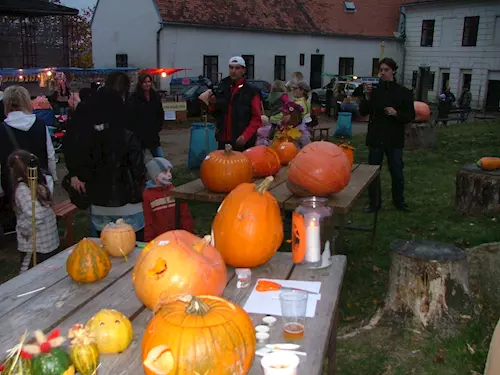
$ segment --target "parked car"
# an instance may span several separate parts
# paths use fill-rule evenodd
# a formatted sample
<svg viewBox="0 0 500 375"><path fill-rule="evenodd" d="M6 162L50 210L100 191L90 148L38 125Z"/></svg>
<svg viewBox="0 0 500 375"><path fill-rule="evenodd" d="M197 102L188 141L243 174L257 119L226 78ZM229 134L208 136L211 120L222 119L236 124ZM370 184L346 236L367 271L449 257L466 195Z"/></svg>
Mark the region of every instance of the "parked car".
<svg viewBox="0 0 500 375"><path fill-rule="evenodd" d="M326 93L328 84L321 88L315 89L311 91L312 95L312 102L315 103L319 103L323 104L326 103ZM339 81L335 83L341 83L345 85L345 91L348 96L352 95L353 91L364 82L356 81L349 81L351 82L343 81Z"/></svg>

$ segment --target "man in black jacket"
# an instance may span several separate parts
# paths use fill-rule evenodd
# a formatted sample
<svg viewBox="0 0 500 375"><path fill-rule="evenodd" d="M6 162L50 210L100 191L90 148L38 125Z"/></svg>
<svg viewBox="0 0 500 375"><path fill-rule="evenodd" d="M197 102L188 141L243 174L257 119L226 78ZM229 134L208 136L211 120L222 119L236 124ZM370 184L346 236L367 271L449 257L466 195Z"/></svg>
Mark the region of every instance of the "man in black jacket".
<svg viewBox="0 0 500 375"><path fill-rule="evenodd" d="M226 144L230 144L234 149L242 151L247 148L254 146L256 141L256 133L258 129L262 124L261 114L261 100L260 93L258 89L248 84L245 79L246 67L245 60L239 56L235 56L230 59L229 64L229 76L223 79L210 97L210 110L216 119L218 146L219 149L224 149Z"/></svg>
<svg viewBox="0 0 500 375"><path fill-rule="evenodd" d="M384 153L387 157L389 170L391 174L393 203L398 210L408 212L409 210L404 198L403 152L405 136L405 125L413 120L415 116L412 91L396 83L394 78L397 68L396 62L389 58L383 58L379 64L380 82L376 88L369 84L365 84L365 97L361 99L360 110L361 115L370 115L366 144L369 148L369 165L382 165ZM381 207L382 203L380 185L380 178L370 186L370 205L366 212L377 212Z"/></svg>

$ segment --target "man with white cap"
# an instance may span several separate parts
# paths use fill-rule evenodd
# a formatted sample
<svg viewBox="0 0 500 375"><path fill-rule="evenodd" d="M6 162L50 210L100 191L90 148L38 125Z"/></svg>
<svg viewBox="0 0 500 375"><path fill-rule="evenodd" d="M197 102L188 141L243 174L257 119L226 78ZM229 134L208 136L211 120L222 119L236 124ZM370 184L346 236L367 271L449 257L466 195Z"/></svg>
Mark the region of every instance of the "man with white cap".
<svg viewBox="0 0 500 375"><path fill-rule="evenodd" d="M224 149L225 144L231 144L234 149L240 151L255 145L257 129L262 125L261 114L261 99L259 90L247 83L245 79L246 69L246 64L244 59L238 55L229 59L229 76L225 78L221 81L217 90L210 96L210 110L216 119L216 125L218 132L217 136L219 149Z"/></svg>

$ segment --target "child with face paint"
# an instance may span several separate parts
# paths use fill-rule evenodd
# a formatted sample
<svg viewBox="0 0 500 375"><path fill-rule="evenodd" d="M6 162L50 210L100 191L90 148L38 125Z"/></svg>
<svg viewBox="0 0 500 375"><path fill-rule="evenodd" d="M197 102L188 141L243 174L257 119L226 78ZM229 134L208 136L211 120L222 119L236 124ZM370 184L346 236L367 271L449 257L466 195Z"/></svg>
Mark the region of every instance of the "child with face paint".
<svg viewBox="0 0 500 375"><path fill-rule="evenodd" d="M144 241L149 242L162 233L175 229L175 198L170 196L170 191L175 187L172 183L172 165L167 159L160 157L155 157L146 164L146 166L150 180L146 183L146 188L143 194L143 207L145 223L144 234ZM180 229L192 232L194 231L192 216L186 202L181 203Z"/></svg>

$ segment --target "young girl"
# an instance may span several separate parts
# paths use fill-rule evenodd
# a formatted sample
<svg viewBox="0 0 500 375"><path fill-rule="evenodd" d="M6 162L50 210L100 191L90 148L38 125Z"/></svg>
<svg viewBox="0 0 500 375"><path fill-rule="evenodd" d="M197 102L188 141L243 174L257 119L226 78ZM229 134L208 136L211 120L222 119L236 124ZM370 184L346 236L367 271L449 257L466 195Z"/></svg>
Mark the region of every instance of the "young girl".
<svg viewBox="0 0 500 375"><path fill-rule="evenodd" d="M14 206L17 220L16 230L17 234L18 250L20 251L21 273L26 271L33 266L32 219L32 207L31 190L28 184L28 166L36 167L38 175L35 208L36 232L36 258L37 264L46 260L57 253L59 245L59 238L57 226L56 217L51 207L51 195L44 176L40 169L38 160L36 156L24 150L17 150L10 155L8 159L8 165L10 169L13 185Z"/></svg>
<svg viewBox="0 0 500 375"><path fill-rule="evenodd" d="M297 144L297 148L300 149L311 142L309 131L303 120L303 108L298 104L292 101L290 101L285 97L283 103L282 110L283 116L281 121L273 132L268 135L273 141L278 141L284 139L289 139Z"/></svg>
<svg viewBox="0 0 500 375"><path fill-rule="evenodd" d="M304 121L306 125L311 122L311 105L310 101L309 94L311 90L309 85L306 81L302 80L291 84L293 92L294 102L300 105L303 109L303 113L302 113Z"/></svg>

